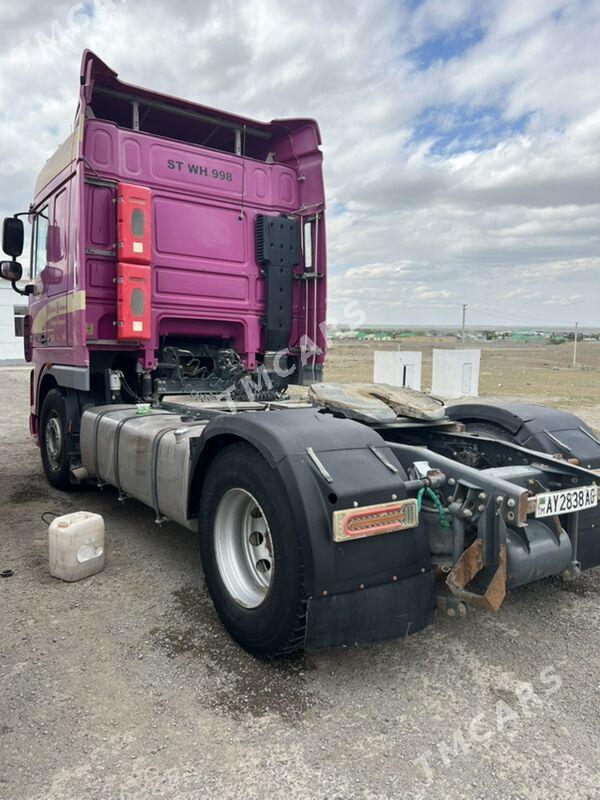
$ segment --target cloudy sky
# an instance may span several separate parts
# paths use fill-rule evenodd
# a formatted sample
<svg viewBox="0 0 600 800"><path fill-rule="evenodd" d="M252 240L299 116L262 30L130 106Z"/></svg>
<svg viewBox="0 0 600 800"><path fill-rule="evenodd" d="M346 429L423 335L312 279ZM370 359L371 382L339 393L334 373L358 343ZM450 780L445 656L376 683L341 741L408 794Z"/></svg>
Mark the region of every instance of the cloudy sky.
<svg viewBox="0 0 600 800"><path fill-rule="evenodd" d="M0 215L28 206L36 172L70 130L75 106L81 49L91 47L125 80L261 119L298 115L316 117L322 129L326 169L330 279L329 317L342 322L348 302L359 301L369 322L403 325L458 324L461 303L469 303L469 322L489 325L600 324L600 0L314 0L155 0L88 0L79 3L0 0Z"/></svg>

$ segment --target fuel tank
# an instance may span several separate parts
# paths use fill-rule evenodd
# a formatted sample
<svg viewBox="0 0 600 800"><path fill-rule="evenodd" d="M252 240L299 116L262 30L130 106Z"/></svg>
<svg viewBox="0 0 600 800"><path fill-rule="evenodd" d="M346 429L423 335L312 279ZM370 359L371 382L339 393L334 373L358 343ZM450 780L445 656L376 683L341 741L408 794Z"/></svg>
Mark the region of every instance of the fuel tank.
<svg viewBox="0 0 600 800"><path fill-rule="evenodd" d="M122 493L133 497L154 509L158 520L165 518L173 520L193 531L197 521L188 519L187 505L190 464L190 446L193 439L200 436L208 421L182 421L181 416L164 410L154 409L141 415L135 406L109 406L95 407L84 412L81 423L80 436L81 458L86 469L101 482L116 486Z"/></svg>

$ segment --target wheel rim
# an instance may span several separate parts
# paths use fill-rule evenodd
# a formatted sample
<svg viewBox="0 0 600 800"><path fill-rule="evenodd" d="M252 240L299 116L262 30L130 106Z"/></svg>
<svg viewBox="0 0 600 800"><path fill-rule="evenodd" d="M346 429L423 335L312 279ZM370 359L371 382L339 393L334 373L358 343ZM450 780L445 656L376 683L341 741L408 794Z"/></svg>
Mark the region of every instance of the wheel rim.
<svg viewBox="0 0 600 800"><path fill-rule="evenodd" d="M274 566L274 555L270 531L267 519L260 505L253 495L241 488L234 488L224 494L217 507L214 526L214 541L216 561L222 581L232 598L241 606L247 608L255 608L262 604L266 598L273 580Z"/></svg>
<svg viewBox="0 0 600 800"><path fill-rule="evenodd" d="M61 467L61 459L63 443L63 435L61 422L56 412L52 411L47 420L45 431L45 445L48 461L50 466L53 471L59 471Z"/></svg>

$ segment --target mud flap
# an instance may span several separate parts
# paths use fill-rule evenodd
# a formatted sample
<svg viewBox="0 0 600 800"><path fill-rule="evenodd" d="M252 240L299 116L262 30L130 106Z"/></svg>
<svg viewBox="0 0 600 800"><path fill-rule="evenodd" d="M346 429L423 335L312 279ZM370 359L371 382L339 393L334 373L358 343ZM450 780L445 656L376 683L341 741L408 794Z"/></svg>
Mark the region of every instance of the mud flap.
<svg viewBox="0 0 600 800"><path fill-rule="evenodd" d="M405 638L432 623L435 600L435 572L431 570L390 583L326 597L310 598L308 604L307 633L305 647L310 648L362 645L386 639Z"/></svg>

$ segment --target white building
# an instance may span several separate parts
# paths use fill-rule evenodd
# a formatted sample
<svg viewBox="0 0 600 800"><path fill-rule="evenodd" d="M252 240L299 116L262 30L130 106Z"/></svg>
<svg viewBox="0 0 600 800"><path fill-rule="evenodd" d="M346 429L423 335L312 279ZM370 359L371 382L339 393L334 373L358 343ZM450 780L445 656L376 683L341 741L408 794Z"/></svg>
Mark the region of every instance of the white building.
<svg viewBox="0 0 600 800"><path fill-rule="evenodd" d="M14 292L10 283L0 279L0 365L25 363L23 348L23 322L27 309L27 298L21 296Z"/></svg>
<svg viewBox="0 0 600 800"><path fill-rule="evenodd" d="M374 351L374 383L386 383L394 386L405 387L420 391L421 387L422 355L419 351Z"/></svg>
<svg viewBox="0 0 600 800"><path fill-rule="evenodd" d="M480 361L481 350L462 349L458 350L440 349L433 348L432 385L431 393L434 397L453 398L470 396L477 397L478 393Z"/></svg>

